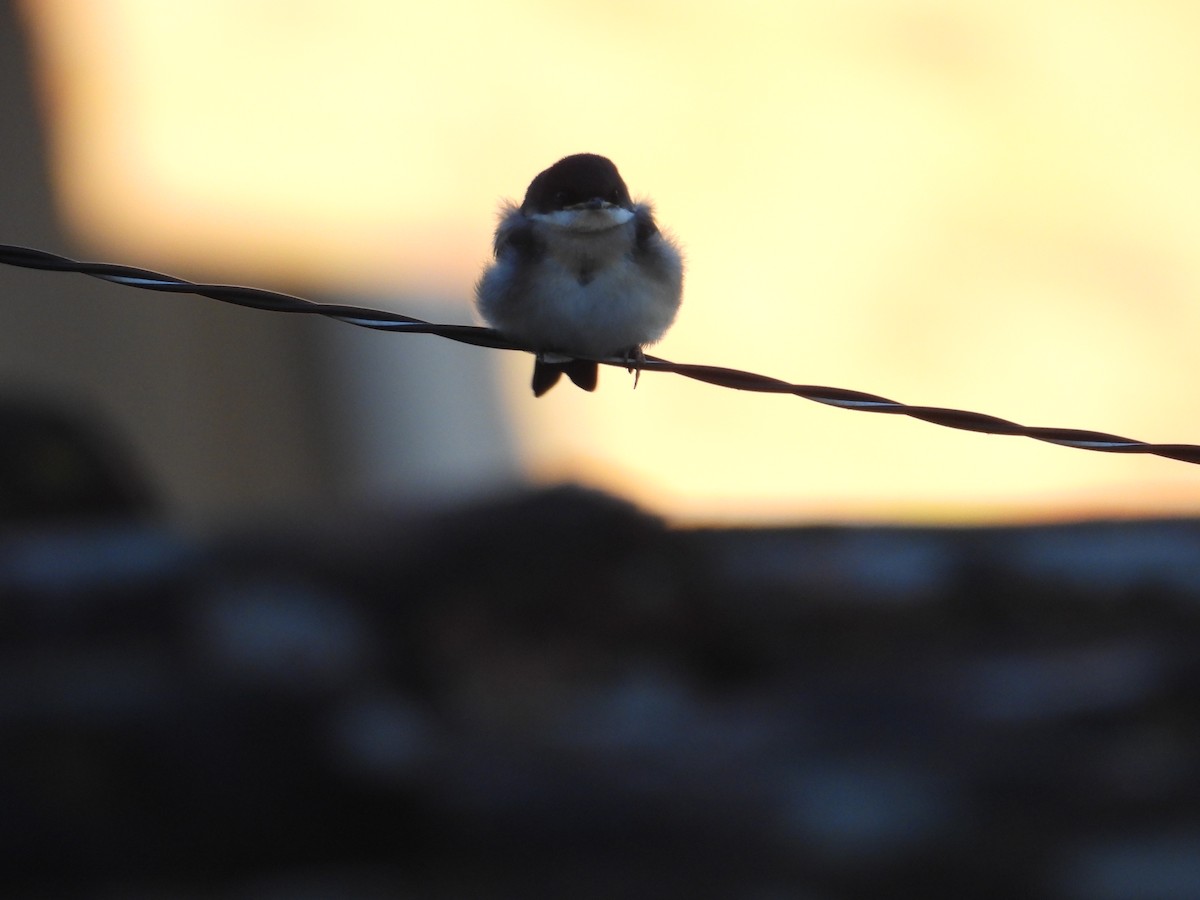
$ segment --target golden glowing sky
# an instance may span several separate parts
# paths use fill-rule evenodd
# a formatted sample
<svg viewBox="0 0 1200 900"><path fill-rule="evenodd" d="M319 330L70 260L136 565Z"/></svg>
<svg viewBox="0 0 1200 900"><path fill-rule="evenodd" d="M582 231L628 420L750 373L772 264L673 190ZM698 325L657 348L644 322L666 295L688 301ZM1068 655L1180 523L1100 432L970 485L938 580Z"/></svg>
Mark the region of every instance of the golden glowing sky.
<svg viewBox="0 0 1200 900"><path fill-rule="evenodd" d="M422 3L255 0L26 0L53 72L46 93L56 111L52 145L64 214L89 245L120 261L314 290L446 296L445 320L468 320L471 287L487 255L496 206L557 157L585 150L612 156L635 194L649 195L689 256L684 311L657 353L671 359L745 368L793 381L861 389L908 402L973 409L1030 424L1099 429L1155 442L1200 442L1200 5L1191 0L870 0L790 2ZM907 419L849 413L793 399L740 393L648 374L634 394L624 373L606 368L596 395L560 388L535 404L528 392L529 357L495 354L534 478L583 477L688 520L758 520L828 516L950 520L1200 510L1200 468L1160 459L1090 454L1017 439L958 433Z"/></svg>

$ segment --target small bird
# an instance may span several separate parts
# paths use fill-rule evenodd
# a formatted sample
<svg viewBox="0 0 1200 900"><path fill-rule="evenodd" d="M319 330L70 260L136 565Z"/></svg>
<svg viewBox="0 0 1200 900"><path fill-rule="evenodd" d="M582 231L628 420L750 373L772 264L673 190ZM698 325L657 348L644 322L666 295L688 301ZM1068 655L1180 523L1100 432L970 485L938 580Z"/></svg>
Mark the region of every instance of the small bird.
<svg viewBox="0 0 1200 900"><path fill-rule="evenodd" d="M567 156L539 174L531 181L521 205L504 204L494 238L495 261L485 270L476 287L477 308L485 321L503 335L537 350L532 386L535 397L545 394L565 373L580 389L595 391L598 377L597 358L622 356L631 362L642 357L642 347L659 340L673 322L682 299L683 261L679 248L657 228L649 203L633 201L615 165L603 156L587 153Z"/></svg>

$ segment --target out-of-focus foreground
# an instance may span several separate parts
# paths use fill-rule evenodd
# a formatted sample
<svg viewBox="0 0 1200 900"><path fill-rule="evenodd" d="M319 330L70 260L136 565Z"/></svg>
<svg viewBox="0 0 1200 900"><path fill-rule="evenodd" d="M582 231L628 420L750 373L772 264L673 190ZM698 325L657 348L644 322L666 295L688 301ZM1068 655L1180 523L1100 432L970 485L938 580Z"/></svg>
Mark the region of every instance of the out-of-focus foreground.
<svg viewBox="0 0 1200 900"><path fill-rule="evenodd" d="M98 453L66 453L79 442L47 420L23 414L5 420L28 437L25 464L51 453L45 489L8 517L0 541L0 844L0 894L13 898L477 897L859 897L1180 900L1200 895L1200 667L1200 524L1182 521L974 530L856 528L678 531L609 496L568 488L515 495L435 513L373 514L231 531L199 542L161 525L138 482Z"/></svg>

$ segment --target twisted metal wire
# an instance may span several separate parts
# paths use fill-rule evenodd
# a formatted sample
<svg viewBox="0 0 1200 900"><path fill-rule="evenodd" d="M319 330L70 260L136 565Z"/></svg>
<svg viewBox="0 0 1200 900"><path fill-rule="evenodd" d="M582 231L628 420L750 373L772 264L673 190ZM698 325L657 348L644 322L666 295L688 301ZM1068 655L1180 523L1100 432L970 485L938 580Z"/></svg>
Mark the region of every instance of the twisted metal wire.
<svg viewBox="0 0 1200 900"><path fill-rule="evenodd" d="M648 355L638 361L620 357L595 360L601 364L643 371L669 372L707 383L737 390L794 395L815 402L848 410L902 415L949 428L988 434L1021 436L1066 447L1110 453L1147 454L1200 465L1200 446L1189 444L1155 444L1101 432L1076 429L1026 426L991 415L940 407L910 405L872 394L841 388L795 384L753 373L724 367L679 363ZM430 334L477 346L537 353L537 349L506 338L491 329L477 326L432 323L401 314L351 305L319 303L272 291L233 285L195 283L144 269L120 265L78 261L31 248L0 244L0 263L32 269L79 273L119 284L160 292L193 294L240 306L275 312L318 315L374 330Z"/></svg>

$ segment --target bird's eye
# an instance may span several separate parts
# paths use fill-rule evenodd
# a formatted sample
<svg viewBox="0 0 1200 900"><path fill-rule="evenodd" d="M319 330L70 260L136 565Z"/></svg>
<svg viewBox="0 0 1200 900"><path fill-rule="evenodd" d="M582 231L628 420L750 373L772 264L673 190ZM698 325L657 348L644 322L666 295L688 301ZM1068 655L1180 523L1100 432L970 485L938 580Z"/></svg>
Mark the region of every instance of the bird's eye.
<svg viewBox="0 0 1200 900"><path fill-rule="evenodd" d="M561 206L566 206L570 198L568 192L562 190L555 192L554 197L556 205Z"/></svg>

